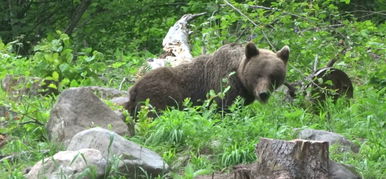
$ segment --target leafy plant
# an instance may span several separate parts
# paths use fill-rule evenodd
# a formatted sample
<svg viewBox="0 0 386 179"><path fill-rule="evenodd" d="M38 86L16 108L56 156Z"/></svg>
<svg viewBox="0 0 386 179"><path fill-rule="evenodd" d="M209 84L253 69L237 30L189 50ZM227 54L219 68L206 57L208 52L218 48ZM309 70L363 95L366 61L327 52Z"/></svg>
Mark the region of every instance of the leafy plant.
<svg viewBox="0 0 386 179"><path fill-rule="evenodd" d="M0 16L4 17L0 22L0 78L10 75L30 77L40 77L51 82L49 86L59 90L74 86L101 85L125 90L132 85L139 68L147 58L155 57L161 50L161 42L169 28L185 13L208 12L191 22L190 44L194 56L213 52L225 43L253 41L261 48L276 50L284 45L290 45L291 52L286 81L292 82L303 79L314 71L313 65L320 68L333 58L337 59L335 66L347 73L354 85L354 98L348 101L341 99L335 102L328 99L315 109L304 103L305 97L301 94L291 103L284 100L284 92L274 92L268 104L254 103L244 107L241 97L223 113L219 112L221 101L229 89L225 78L220 92L211 91L203 106L193 106L189 99L185 100L181 111L172 108L157 114L152 119L147 116L155 111L146 104L140 110L136 127L136 135L130 139L161 154L170 166L176 166L171 173L157 178L177 177L190 178L216 171L225 171L233 165L255 161L254 145L263 137L289 140L297 137L295 129L313 128L339 133L361 146L360 153L342 153L332 149L329 154L333 160L354 166L363 178L386 178L385 102L386 56L384 9L385 3L379 0L365 1L334 0L298 1L292 0L236 1L232 0L222 1L156 1L150 0L125 2L100 0L92 2L83 15L73 33L69 35L56 30L65 28L81 1L59 1L46 4L32 3L28 10L24 1L11 2L11 9L8 1L0 2ZM20 101L12 101L4 90L0 90L0 104L16 112L16 116L0 118L0 133L7 135L8 143L0 149L1 156L14 156L14 160L5 160L0 163L0 178L22 178L24 168L43 158L50 156L61 149L48 141L44 126L56 97L26 96ZM119 161L112 158L109 178L124 178L114 167Z"/></svg>

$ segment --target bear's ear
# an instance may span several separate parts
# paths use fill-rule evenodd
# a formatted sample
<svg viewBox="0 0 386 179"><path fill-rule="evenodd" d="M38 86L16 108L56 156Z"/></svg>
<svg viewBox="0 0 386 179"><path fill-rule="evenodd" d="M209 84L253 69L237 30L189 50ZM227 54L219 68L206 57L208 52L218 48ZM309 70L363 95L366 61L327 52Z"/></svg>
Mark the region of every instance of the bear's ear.
<svg viewBox="0 0 386 179"><path fill-rule="evenodd" d="M289 58L289 56L290 50L288 46L287 45L285 46L280 50L276 53L279 58L283 60L285 64L286 64Z"/></svg>
<svg viewBox="0 0 386 179"><path fill-rule="evenodd" d="M254 44L250 42L250 44L249 42L246 46L245 53L247 59L249 59L255 56L259 55L259 52L255 45L256 44Z"/></svg>

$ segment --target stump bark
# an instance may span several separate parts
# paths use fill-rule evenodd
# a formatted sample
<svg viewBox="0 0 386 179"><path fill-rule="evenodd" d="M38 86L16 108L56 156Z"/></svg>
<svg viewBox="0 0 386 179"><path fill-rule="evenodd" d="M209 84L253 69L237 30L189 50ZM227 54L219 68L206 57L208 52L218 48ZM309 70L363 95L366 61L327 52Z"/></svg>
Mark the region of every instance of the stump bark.
<svg viewBox="0 0 386 179"><path fill-rule="evenodd" d="M211 176L201 176L197 179L274 179L328 179L330 170L329 165L330 164L328 147L329 147L328 142L296 139L291 141L278 140L265 138L262 138L259 144L256 145L256 153L258 160L254 163L245 165L245 164L233 167L233 172L229 174L214 174Z"/></svg>
<svg viewBox="0 0 386 179"><path fill-rule="evenodd" d="M328 142L320 141L313 141L297 139L292 141L274 140L272 139L262 138L260 142L256 147L256 153L258 158L256 172L261 178L316 178L321 179L328 178L329 170L329 161Z"/></svg>
<svg viewBox="0 0 386 179"><path fill-rule="evenodd" d="M196 177L195 179L325 179L329 178L334 179L361 179L360 175L356 173L353 169L342 164L337 163L329 159L329 143L324 141L306 140L297 139L290 141L277 140L275 139L261 138L260 143L256 145L256 149L257 161L251 164L243 164L234 166L231 173L215 173L211 175L201 176Z"/></svg>

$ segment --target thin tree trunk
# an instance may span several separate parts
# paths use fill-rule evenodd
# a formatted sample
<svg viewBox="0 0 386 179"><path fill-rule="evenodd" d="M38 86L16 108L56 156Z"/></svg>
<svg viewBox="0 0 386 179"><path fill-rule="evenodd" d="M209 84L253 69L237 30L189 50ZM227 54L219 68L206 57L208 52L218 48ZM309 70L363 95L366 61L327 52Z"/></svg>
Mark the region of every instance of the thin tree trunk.
<svg viewBox="0 0 386 179"><path fill-rule="evenodd" d="M12 37L9 39L14 40L15 35L14 28L15 23L14 20L14 16L15 18L12 6L12 0L8 0L9 17L11 31Z"/></svg>
<svg viewBox="0 0 386 179"><path fill-rule="evenodd" d="M67 28L66 27L65 33L69 35L72 34L73 31L79 22L82 16L89 6L91 4L92 0L83 0L79 6L78 6L73 15L71 19L70 23Z"/></svg>

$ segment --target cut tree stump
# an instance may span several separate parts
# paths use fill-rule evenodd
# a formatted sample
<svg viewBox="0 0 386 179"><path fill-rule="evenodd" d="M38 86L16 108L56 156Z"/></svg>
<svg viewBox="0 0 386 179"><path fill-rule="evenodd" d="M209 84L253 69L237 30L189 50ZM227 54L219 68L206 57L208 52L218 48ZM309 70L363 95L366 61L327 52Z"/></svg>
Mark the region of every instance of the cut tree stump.
<svg viewBox="0 0 386 179"><path fill-rule="evenodd" d="M260 143L256 145L256 149L257 161L251 164L246 164L235 166L232 173L228 174L214 174L210 176L202 176L196 178L200 179L275 179L328 179L330 175L329 145L328 142L322 141L316 141L297 139L290 141L278 140L265 138L261 138Z"/></svg>
<svg viewBox="0 0 386 179"><path fill-rule="evenodd" d="M258 158L256 171L261 177L264 176L268 178L316 178L321 179L328 178L329 172L329 153L328 149L329 147L328 142L320 141L314 141L297 139L292 141L274 140L272 139L262 138L260 142L256 147L256 153Z"/></svg>

